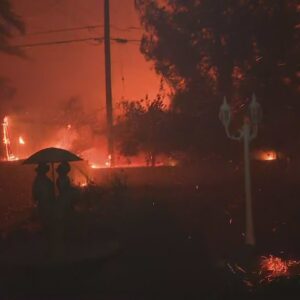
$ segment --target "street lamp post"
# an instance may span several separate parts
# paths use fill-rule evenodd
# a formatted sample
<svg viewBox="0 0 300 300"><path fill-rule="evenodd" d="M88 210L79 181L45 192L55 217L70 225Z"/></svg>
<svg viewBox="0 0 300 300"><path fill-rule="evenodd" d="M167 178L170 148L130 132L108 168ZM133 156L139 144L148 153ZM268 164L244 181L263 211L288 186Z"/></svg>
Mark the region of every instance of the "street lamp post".
<svg viewBox="0 0 300 300"><path fill-rule="evenodd" d="M249 106L249 113L244 118L244 122L242 127L237 135L231 134L229 128L231 121L231 111L229 106L225 97L224 96L224 101L220 108L219 118L224 126L226 134L230 139L239 141L243 140L244 144L244 160L245 168L244 166L245 178L245 217L246 221L245 236L245 244L251 246L255 246L255 238L253 222L252 206L251 185L250 160L250 153L249 149L250 143L257 135L258 131L258 125L261 119L262 114L260 104L256 101L256 97L253 93L251 104Z"/></svg>

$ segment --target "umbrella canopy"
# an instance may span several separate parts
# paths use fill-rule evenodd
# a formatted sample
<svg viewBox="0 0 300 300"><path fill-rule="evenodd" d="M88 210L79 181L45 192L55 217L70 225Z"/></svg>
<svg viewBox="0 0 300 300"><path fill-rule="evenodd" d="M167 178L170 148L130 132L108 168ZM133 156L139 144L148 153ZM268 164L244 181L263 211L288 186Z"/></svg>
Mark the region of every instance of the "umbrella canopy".
<svg viewBox="0 0 300 300"><path fill-rule="evenodd" d="M53 148L49 148L43 149L35 153L28 158L22 163L25 164L30 164L49 163L54 163L72 161L78 161L82 160L82 159L73 153L69 151L63 149L57 148L51 147Z"/></svg>

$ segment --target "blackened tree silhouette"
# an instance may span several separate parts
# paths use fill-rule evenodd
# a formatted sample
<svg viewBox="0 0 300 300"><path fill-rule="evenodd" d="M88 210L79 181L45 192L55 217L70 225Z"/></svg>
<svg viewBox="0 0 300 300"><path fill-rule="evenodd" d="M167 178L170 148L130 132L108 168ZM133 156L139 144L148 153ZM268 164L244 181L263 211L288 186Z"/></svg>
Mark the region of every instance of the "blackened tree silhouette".
<svg viewBox="0 0 300 300"><path fill-rule="evenodd" d="M174 91L173 108L186 116L186 120L191 126L188 130L191 144L200 141L199 146L208 151L218 148L218 143L222 142L220 126L215 125L217 112L224 94L231 99L234 111L239 113L245 106L245 102L250 100L251 93L255 91L265 110L264 127L261 136L265 136L263 142L277 147L285 145L288 150L295 149L295 144L300 145L297 137L300 125L297 121L300 104L299 100L300 86L300 44L299 40L300 30L299 18L300 14L298 0L238 0L232 1L206 0L167 0L163 1L135 0L141 23L145 29L140 48L146 59L153 61L157 72L167 81Z"/></svg>
<svg viewBox="0 0 300 300"><path fill-rule="evenodd" d="M10 40L13 36L14 32L25 33L25 26L23 22L19 16L13 11L12 5L10 0L0 0L0 51L8 54L17 55L24 55L23 51L18 48L14 47L10 44Z"/></svg>

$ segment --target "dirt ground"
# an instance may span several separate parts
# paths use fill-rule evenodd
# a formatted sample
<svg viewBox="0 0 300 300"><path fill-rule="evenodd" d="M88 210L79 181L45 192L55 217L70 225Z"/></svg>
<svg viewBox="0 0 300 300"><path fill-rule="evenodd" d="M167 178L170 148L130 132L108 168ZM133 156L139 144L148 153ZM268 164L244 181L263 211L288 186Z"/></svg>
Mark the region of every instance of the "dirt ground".
<svg viewBox="0 0 300 300"><path fill-rule="evenodd" d="M117 250L104 258L89 260L68 265L55 265L51 268L21 268L17 266L5 265L6 274L10 274L11 281L3 280L3 270L0 278L1 290L5 292L6 299L51 297L56 300L70 296L74 299L149 299L237 299L259 299L227 269L227 264L236 262L251 273L249 263L264 255L274 254L286 258L300 259L299 227L300 223L299 188L295 179L285 169L275 166L254 166L254 172L260 175L253 177L253 197L254 218L257 246L250 260L244 248L244 202L242 169L223 180L219 180L225 173L219 172L216 181L193 174L193 180L187 178L182 171L177 174L175 170L155 170L140 184L130 184L133 180L130 174L119 171L114 176L106 176L105 186L83 192L74 232L78 235L77 248L81 244L88 244L93 248L108 241L115 243ZM6 166L1 168L1 229L4 234L9 227L13 236L18 230L18 225L32 214L30 191L31 182L34 174L32 167L26 167L20 172L16 172L16 167ZM166 184L155 185L155 180L159 174L168 177L163 180ZM277 292L276 296L287 299L296 299L285 290L281 295ZM21 239L35 238L35 234L23 233ZM271 293L260 299L276 299ZM171 171L178 180L172 182ZM18 244L20 238L17 233L14 238ZM8 237L3 237L4 244Z"/></svg>

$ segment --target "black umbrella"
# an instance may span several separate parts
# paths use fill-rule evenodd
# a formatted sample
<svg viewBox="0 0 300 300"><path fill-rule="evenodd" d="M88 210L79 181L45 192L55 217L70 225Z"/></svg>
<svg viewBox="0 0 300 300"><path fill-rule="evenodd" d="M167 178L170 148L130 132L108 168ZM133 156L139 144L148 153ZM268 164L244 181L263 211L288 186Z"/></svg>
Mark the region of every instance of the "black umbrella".
<svg viewBox="0 0 300 300"><path fill-rule="evenodd" d="M67 162L70 161L78 161L82 160L82 159L73 153L69 151L63 149L57 148L51 147L53 148L46 148L39 151L35 153L28 158L22 163L25 164L30 164L49 163Z"/></svg>
<svg viewBox="0 0 300 300"><path fill-rule="evenodd" d="M54 164L56 163L65 162L78 161L82 160L82 159L73 153L69 151L63 149L51 147L52 148L46 148L39 151L35 153L28 158L22 163L25 164L34 164L47 163L51 163L52 169L52 174L54 185L55 187L55 175Z"/></svg>

